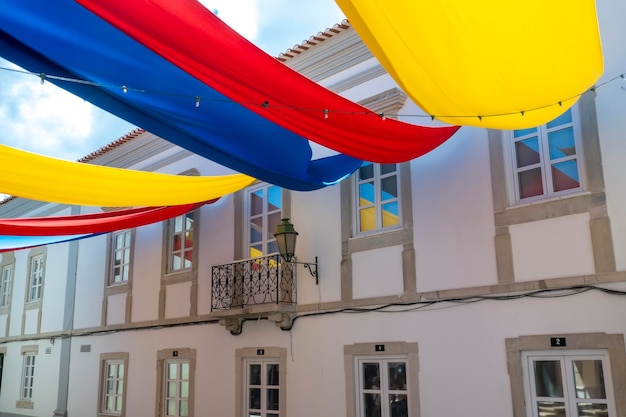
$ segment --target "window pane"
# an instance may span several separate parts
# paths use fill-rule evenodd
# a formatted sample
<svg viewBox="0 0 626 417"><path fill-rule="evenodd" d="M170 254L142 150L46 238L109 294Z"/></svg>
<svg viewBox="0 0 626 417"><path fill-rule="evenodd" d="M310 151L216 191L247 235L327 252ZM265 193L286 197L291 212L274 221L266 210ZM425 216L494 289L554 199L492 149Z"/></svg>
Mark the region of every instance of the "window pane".
<svg viewBox="0 0 626 417"><path fill-rule="evenodd" d="M374 206L369 208L359 210L360 218L360 227L358 231L363 232L376 229L375 213L376 214Z"/></svg>
<svg viewBox="0 0 626 417"><path fill-rule="evenodd" d="M373 394L375 393L365 393L363 398L364 404L365 417L381 417L381 400L380 402L381 397L379 393Z"/></svg>
<svg viewBox="0 0 626 417"><path fill-rule="evenodd" d="M178 395L182 398L188 398L189 396L189 382L181 382L180 385L180 395Z"/></svg>
<svg viewBox="0 0 626 417"><path fill-rule="evenodd" d="M182 232L183 224L183 216L179 216L174 219L174 232L179 233L177 232Z"/></svg>
<svg viewBox="0 0 626 417"><path fill-rule="evenodd" d="M277 212L277 213L270 214L268 217L268 227L266 231L266 239L269 240L274 240L274 234L278 225L280 222L282 216L281 212Z"/></svg>
<svg viewBox="0 0 626 417"><path fill-rule="evenodd" d="M603 369L601 360L573 360L574 380L576 390L576 398L593 399L606 399L606 393L604 381Z"/></svg>
<svg viewBox="0 0 626 417"><path fill-rule="evenodd" d="M539 163L540 161L540 155L538 137L535 136L531 138L522 140L515 142L515 148L517 163L517 167L519 168Z"/></svg>
<svg viewBox="0 0 626 417"><path fill-rule="evenodd" d="M267 392L267 404L266 408L269 410L279 410L279 390L277 389L268 389Z"/></svg>
<svg viewBox="0 0 626 417"><path fill-rule="evenodd" d="M398 197L397 186L397 178L395 175L390 177L386 177L381 180L381 201L384 201Z"/></svg>
<svg viewBox="0 0 626 417"><path fill-rule="evenodd" d="M178 367L176 363L170 363L168 366L168 379L176 379L177 377L177 371Z"/></svg>
<svg viewBox="0 0 626 417"><path fill-rule="evenodd" d="M364 162L360 168L359 167L358 176L359 180L364 180L373 178L374 174L374 165L370 162Z"/></svg>
<svg viewBox="0 0 626 417"><path fill-rule="evenodd" d="M554 192L577 188L580 186L578 171L577 161L575 159L553 164L552 167L552 175Z"/></svg>
<svg viewBox="0 0 626 417"><path fill-rule="evenodd" d="M395 172L396 170L396 164L382 164L380 165L381 175L384 175Z"/></svg>
<svg viewBox="0 0 626 417"><path fill-rule="evenodd" d="M261 365L259 364L251 364L249 367L249 384L252 385L260 385L261 383Z"/></svg>
<svg viewBox="0 0 626 417"><path fill-rule="evenodd" d="M180 417L187 417L188 415L188 400L181 400L180 403Z"/></svg>
<svg viewBox="0 0 626 417"><path fill-rule="evenodd" d="M518 173L519 191L520 199L541 195L544 193L541 172L541 168L535 168L530 170L529 170Z"/></svg>
<svg viewBox="0 0 626 417"><path fill-rule="evenodd" d="M550 129L567 123L571 123L572 121L571 109L566 110L562 115L551 121L547 123L547 128Z"/></svg>
<svg viewBox="0 0 626 417"><path fill-rule="evenodd" d="M118 372L118 378L123 378L124 374L124 364L120 364L117 366Z"/></svg>
<svg viewBox="0 0 626 417"><path fill-rule="evenodd" d="M551 160L565 157L575 155L576 153L574 134L573 127L568 127L570 128L561 129L548 134L548 140Z"/></svg>
<svg viewBox="0 0 626 417"><path fill-rule="evenodd" d="M261 407L261 389L259 388L250 388L249 391L249 408L256 409L260 409Z"/></svg>
<svg viewBox="0 0 626 417"><path fill-rule="evenodd" d="M176 414L176 400L166 400L166 411L168 416L175 416Z"/></svg>
<svg viewBox="0 0 626 417"><path fill-rule="evenodd" d="M368 206L374 204L374 182L368 182L359 185L359 205L360 207L364 206Z"/></svg>
<svg viewBox="0 0 626 417"><path fill-rule="evenodd" d="M261 214L263 210L263 190L261 189L250 194L250 214L252 216Z"/></svg>
<svg viewBox="0 0 626 417"><path fill-rule="evenodd" d="M254 243L259 242L263 240L262 229L263 231L263 217L259 217L251 219L250 230L250 243Z"/></svg>
<svg viewBox="0 0 626 417"><path fill-rule="evenodd" d="M272 186L268 188L268 212L280 210L282 207L282 189L277 186Z"/></svg>
<svg viewBox="0 0 626 417"><path fill-rule="evenodd" d="M187 362L181 364L181 379L189 379L189 363L185 363Z"/></svg>
<svg viewBox="0 0 626 417"><path fill-rule="evenodd" d="M267 385L275 386L279 385L279 365L277 364L268 364L267 367Z"/></svg>
<svg viewBox="0 0 626 417"><path fill-rule="evenodd" d="M167 381L167 396L170 397L176 397L177 392L176 391L177 383L173 381L169 381L168 383Z"/></svg>
<svg viewBox="0 0 626 417"><path fill-rule="evenodd" d="M116 411L120 412L122 409L122 397L118 396L116 399L115 407L115 411Z"/></svg>
<svg viewBox="0 0 626 417"><path fill-rule="evenodd" d="M541 401L537 403L538 413L539 417L566 417L565 403L561 402L547 402Z"/></svg>
<svg viewBox="0 0 626 417"><path fill-rule="evenodd" d="M563 386L561 374L561 365L559 361L555 360L548 361L535 361L534 364L535 377L536 393L538 397L563 397Z"/></svg>
<svg viewBox="0 0 626 417"><path fill-rule="evenodd" d="M106 410L113 410L114 408L114 402L115 398L111 396L107 396L106 403Z"/></svg>
<svg viewBox="0 0 626 417"><path fill-rule="evenodd" d="M380 389L380 371L379 364L375 362L371 363L362 363L362 374L363 380L362 382L364 389L372 389L376 390Z"/></svg>
<svg viewBox="0 0 626 417"><path fill-rule="evenodd" d="M608 404L588 403L580 403L577 405L578 411L578 417L609 417L608 408Z"/></svg>
<svg viewBox="0 0 626 417"><path fill-rule="evenodd" d="M528 128L530 129L516 130L514 132L514 137L516 138L521 137L534 133L536 133L537 129L535 128Z"/></svg>
<svg viewBox="0 0 626 417"><path fill-rule="evenodd" d="M394 226L399 224L398 207L397 201L392 203L382 204L382 226L387 227Z"/></svg>
<svg viewBox="0 0 626 417"><path fill-rule="evenodd" d="M389 362L388 367L389 389L392 390L406 390L406 366L404 362Z"/></svg>
<svg viewBox="0 0 626 417"><path fill-rule="evenodd" d="M117 389L117 394L119 395L123 394L123 387L124 383L123 380L118 380Z"/></svg>
<svg viewBox="0 0 626 417"><path fill-rule="evenodd" d="M388 396L389 402L389 415L392 417L408 417L407 397L406 395L396 394L392 394Z"/></svg>

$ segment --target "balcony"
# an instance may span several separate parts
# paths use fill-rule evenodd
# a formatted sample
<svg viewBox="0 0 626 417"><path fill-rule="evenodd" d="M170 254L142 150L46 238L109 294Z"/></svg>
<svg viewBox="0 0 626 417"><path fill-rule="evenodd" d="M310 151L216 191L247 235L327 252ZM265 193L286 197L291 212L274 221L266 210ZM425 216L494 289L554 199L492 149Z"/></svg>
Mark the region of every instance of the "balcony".
<svg viewBox="0 0 626 417"><path fill-rule="evenodd" d="M296 311L296 270L294 262L285 262L279 254L213 266L212 273L211 315L220 318L220 324L224 325L232 334L240 334L243 321L249 319L266 318L273 321L281 328L289 328L293 317Z"/></svg>

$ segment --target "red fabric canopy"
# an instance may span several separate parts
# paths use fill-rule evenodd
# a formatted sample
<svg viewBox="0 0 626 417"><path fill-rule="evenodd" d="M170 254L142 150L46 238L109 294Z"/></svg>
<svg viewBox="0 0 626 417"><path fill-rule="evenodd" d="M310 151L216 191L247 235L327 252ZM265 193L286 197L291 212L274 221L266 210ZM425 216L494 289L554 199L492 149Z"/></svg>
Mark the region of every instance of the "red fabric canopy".
<svg viewBox="0 0 626 417"><path fill-rule="evenodd" d="M108 232L141 226L161 221L184 214L206 204L212 203L218 200L213 200L207 203L201 203L163 207L153 207L126 209L109 212L68 216L58 216L35 218L24 218L0 219L0 235L9 236L57 236L106 233Z"/></svg>
<svg viewBox="0 0 626 417"><path fill-rule="evenodd" d="M322 87L271 57L235 32L197 1L145 0L76 0L81 4L157 54L241 105L305 138L342 153L364 160L383 163L403 162L423 155L441 144L457 131L457 126L442 127L418 126L383 117Z"/></svg>

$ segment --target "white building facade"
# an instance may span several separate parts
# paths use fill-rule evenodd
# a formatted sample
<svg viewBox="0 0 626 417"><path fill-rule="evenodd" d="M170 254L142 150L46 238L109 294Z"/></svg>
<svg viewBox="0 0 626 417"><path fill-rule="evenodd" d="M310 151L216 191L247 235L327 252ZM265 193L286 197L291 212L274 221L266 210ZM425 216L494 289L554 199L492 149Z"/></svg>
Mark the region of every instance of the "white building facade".
<svg viewBox="0 0 626 417"><path fill-rule="evenodd" d="M173 220L71 242L0 253L0 417L35 416L118 416L261 417L312 416L389 417L471 416L481 417L626 416L626 316L626 199L623 161L626 157L626 93L618 81L601 84L626 71L626 51L621 45L626 4L613 1L598 4L606 72L595 92L587 92L571 110L545 126L514 132L463 127L446 143L425 156L402 164L364 164L355 174L336 185L312 192L294 192L261 182ZM280 56L288 65L330 89L373 110L415 123L430 124L430 118L412 118L421 112L395 84L345 21ZM184 175L222 175L229 170L138 129L84 159L86 163ZM56 205L13 198L0 204L0 217L50 216L98 212L100 208ZM289 218L299 233L296 264L280 259L273 233L282 218ZM314 146L314 155L323 157L331 151Z"/></svg>

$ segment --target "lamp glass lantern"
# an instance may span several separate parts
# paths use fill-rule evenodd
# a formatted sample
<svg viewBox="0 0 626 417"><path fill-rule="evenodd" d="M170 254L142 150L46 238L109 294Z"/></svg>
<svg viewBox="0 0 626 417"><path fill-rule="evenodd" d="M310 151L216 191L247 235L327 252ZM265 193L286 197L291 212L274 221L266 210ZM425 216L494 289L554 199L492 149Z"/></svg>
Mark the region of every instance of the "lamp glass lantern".
<svg viewBox="0 0 626 417"><path fill-rule="evenodd" d="M290 223L288 218L283 218L278 226L274 234L279 250L281 256L285 262L298 264L302 264L316 280L316 284L319 284L318 268L317 257L315 258L315 262L300 262L294 261L296 242L298 234L292 223Z"/></svg>

